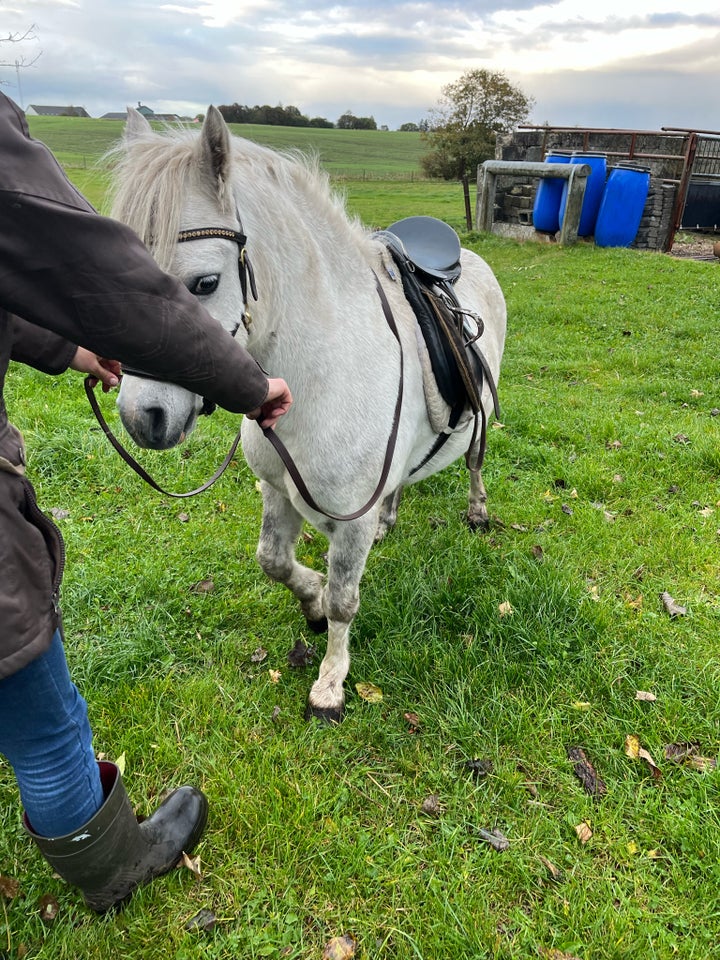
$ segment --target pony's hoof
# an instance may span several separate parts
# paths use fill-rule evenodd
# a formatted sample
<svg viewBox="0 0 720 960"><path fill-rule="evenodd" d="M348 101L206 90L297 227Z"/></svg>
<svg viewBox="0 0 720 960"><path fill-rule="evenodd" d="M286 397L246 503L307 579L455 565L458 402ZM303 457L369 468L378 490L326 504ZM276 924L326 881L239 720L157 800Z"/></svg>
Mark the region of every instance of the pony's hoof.
<svg viewBox="0 0 720 960"><path fill-rule="evenodd" d="M328 629L328 622L326 617L322 617L317 620L312 620L306 619L306 622L309 628L313 633L318 634L326 633Z"/></svg>
<svg viewBox="0 0 720 960"><path fill-rule="evenodd" d="M305 719L308 721L315 719L328 726L337 726L342 722L344 715L344 705L334 708L319 708L314 706L308 701L305 712Z"/></svg>
<svg viewBox="0 0 720 960"><path fill-rule="evenodd" d="M472 516L468 514L466 518L467 527L473 532L488 533L491 527L491 523L490 518L486 516L474 515Z"/></svg>

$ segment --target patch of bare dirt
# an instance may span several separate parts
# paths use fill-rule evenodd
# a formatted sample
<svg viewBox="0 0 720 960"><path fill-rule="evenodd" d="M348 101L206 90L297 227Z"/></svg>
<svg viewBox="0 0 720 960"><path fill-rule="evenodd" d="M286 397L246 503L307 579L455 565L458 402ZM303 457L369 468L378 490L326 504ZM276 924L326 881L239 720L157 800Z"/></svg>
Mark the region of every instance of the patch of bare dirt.
<svg viewBox="0 0 720 960"><path fill-rule="evenodd" d="M687 232L680 231L676 235L672 248L670 252L672 256L687 259L717 261L720 257L720 234Z"/></svg>

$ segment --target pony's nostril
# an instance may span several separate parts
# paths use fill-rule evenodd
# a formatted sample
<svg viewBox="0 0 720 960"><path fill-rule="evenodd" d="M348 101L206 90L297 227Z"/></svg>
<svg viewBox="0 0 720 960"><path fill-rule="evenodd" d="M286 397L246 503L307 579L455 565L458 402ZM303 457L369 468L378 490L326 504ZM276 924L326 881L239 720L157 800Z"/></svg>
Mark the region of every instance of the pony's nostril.
<svg viewBox="0 0 720 960"><path fill-rule="evenodd" d="M148 432L153 444L164 441L166 432L166 416L162 407L148 407L146 413L148 424Z"/></svg>

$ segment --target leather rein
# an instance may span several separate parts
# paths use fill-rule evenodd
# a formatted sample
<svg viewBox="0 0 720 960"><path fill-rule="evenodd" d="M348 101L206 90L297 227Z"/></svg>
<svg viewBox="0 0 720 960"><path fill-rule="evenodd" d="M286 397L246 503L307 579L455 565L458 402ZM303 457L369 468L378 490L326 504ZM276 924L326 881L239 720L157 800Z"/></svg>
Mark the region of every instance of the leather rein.
<svg viewBox="0 0 720 960"><path fill-rule="evenodd" d="M400 348L400 377L391 430L386 447L381 475L374 492L365 504L350 514L335 514L320 507L310 493L290 453L273 428L261 427L263 433L276 450L302 498L310 508L330 519L344 521L357 519L367 513L381 497L391 466L398 434L404 387L404 357L400 337L389 302L377 276L373 271L376 287L386 321ZM96 419L112 446L128 466L156 491L174 498L189 498L207 490L220 478L230 464L240 442L241 432L237 433L224 460L211 477L197 488L184 492L171 492L160 486L119 441L107 423L100 409L94 390L97 380L90 375L84 379L85 391ZM228 239L237 244L239 249L238 266L244 304L242 322L248 331L252 321L247 305L248 286L254 299L258 299L253 269L246 248L247 239L240 223L240 231L212 227L181 231L178 235L178 242L212 238ZM149 379L156 379L144 371L124 366L123 370L129 375ZM216 405L204 398L201 414L212 414ZM239 322L232 334L234 336L240 326Z"/></svg>

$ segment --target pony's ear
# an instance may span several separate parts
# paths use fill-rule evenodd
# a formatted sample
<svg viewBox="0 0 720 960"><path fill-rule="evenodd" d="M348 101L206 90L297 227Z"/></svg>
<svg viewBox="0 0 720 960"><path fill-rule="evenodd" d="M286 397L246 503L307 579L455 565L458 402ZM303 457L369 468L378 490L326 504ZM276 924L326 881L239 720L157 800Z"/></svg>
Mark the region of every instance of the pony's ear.
<svg viewBox="0 0 720 960"><path fill-rule="evenodd" d="M201 147L204 160L207 164L214 180L222 187L228 182L230 173L231 145L229 131L222 115L218 109L211 105L206 114L201 132Z"/></svg>
<svg viewBox="0 0 720 960"><path fill-rule="evenodd" d="M151 131L151 127L145 116L144 116L137 109L127 106L127 118L124 133L125 140L131 140Z"/></svg>

